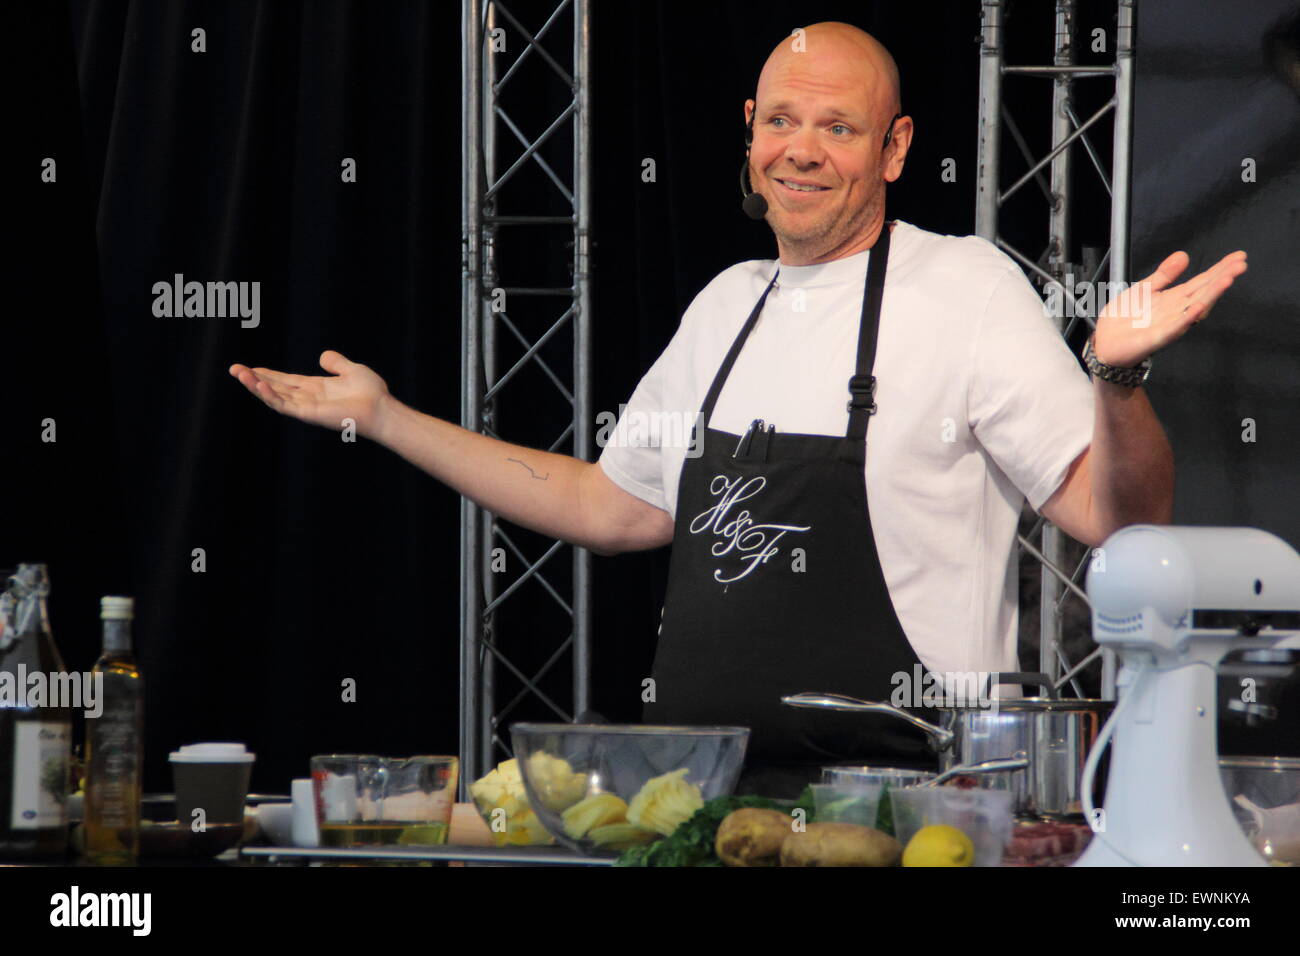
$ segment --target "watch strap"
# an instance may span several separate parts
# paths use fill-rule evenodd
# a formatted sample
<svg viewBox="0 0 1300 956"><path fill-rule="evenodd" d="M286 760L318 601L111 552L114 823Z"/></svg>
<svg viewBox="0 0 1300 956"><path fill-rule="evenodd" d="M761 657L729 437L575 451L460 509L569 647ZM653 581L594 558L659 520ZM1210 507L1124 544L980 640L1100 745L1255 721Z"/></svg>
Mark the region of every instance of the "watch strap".
<svg viewBox="0 0 1300 956"><path fill-rule="evenodd" d="M1093 349L1093 336L1090 335L1083 349L1082 358L1085 365L1092 376L1116 385L1133 388L1142 386L1149 376L1152 364L1149 357L1135 367L1123 367L1108 365L1098 360Z"/></svg>

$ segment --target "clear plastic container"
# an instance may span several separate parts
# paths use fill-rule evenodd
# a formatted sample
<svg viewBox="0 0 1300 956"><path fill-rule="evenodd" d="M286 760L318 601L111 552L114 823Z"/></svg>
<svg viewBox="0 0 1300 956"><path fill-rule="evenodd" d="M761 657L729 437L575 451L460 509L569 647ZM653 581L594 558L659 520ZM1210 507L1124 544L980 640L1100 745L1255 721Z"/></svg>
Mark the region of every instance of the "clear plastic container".
<svg viewBox="0 0 1300 956"><path fill-rule="evenodd" d="M1013 794L1010 790L959 789L948 787L916 787L891 791L891 799L896 839L905 847L922 827L937 824L949 825L963 832L971 839L975 849L974 867L1000 866L1004 850L1010 839L1013 825Z"/></svg>
<svg viewBox="0 0 1300 956"><path fill-rule="evenodd" d="M848 783L825 783L812 785L815 804L815 818L817 822L834 822L855 824L876 828L878 811L882 790L881 785L867 785Z"/></svg>

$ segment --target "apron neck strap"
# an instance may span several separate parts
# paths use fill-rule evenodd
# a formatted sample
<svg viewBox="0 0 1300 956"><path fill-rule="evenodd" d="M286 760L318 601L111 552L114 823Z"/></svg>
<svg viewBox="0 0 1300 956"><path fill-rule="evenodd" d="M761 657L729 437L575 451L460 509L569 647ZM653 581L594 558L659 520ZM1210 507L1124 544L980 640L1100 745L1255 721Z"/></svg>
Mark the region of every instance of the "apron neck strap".
<svg viewBox="0 0 1300 956"><path fill-rule="evenodd" d="M765 301L775 284L779 273L779 266L753 309L741 331L738 335L717 372L701 408L701 420L706 428L711 423L714 407L722 389L746 341L757 322L762 311Z"/></svg>
<svg viewBox="0 0 1300 956"><path fill-rule="evenodd" d="M850 400L847 406L850 413L847 438L864 441L870 415L875 413L874 394L875 380L871 373L874 363L882 297L890 243L890 224L885 222L875 245L871 248L865 285L858 342L856 373L849 381ZM779 266L736 338L714 378L701 408L701 418L705 427L709 426L718 397L745 343L760 317L765 301L779 277Z"/></svg>
<svg viewBox="0 0 1300 956"><path fill-rule="evenodd" d="M882 298L890 244L890 224L885 222L875 245L871 248L865 285L858 342L856 373L849 382L850 399L848 403L849 419L846 437L858 441L864 441L871 415L877 411L874 396L876 382L873 374Z"/></svg>

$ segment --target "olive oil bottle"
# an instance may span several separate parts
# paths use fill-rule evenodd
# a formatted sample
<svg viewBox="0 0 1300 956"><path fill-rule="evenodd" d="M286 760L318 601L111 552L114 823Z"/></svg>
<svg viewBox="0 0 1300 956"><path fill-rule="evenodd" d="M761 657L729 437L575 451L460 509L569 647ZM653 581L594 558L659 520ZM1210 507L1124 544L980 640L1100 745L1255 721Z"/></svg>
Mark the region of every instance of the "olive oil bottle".
<svg viewBox="0 0 1300 956"><path fill-rule="evenodd" d="M132 641L133 599L128 597L103 597L100 603L103 628L103 652L91 671L103 707L98 717L87 717L85 822L86 856L89 863L99 865L132 865L138 858L142 788L143 690L141 675L133 656Z"/></svg>
<svg viewBox="0 0 1300 956"><path fill-rule="evenodd" d="M65 669L50 632L47 603L50 586L45 564L22 564L8 579L8 586L0 596L0 859L63 859L68 845L67 804L72 731L72 708L53 691Z"/></svg>

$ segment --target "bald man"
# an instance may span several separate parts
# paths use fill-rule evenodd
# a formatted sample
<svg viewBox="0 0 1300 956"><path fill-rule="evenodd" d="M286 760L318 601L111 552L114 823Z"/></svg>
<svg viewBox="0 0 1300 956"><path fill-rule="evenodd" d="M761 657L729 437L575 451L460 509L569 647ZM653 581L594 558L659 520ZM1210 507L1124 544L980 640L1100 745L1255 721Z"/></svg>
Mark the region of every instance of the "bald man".
<svg viewBox="0 0 1300 956"><path fill-rule="evenodd" d="M821 23L799 30L773 50L743 111L750 146L745 179L764 200L779 259L742 262L719 274L693 301L672 341L638 386L597 464L511 445L420 413L396 401L376 373L331 351L321 355L324 378L233 366L230 373L271 408L334 429L350 417L360 431L505 519L604 554L673 545L669 581L645 719L658 723L737 724L752 728L744 790L793 794L827 762L924 764L930 760L919 734L901 720L790 708L780 698L803 691L834 692L921 708L922 673L952 682L1017 668L1015 527L1024 500L1084 544L1096 545L1125 524L1171 520L1173 470L1170 447L1141 387L1143 361L1198 322L1246 266L1239 252L1185 283L1170 285L1188 264L1182 252L1170 256L1134 296L1120 296L1100 317L1087 355L1092 381L1071 355L1018 266L984 240L940 236L885 217L885 188L902 174L914 127L901 110L897 67L880 42L847 23ZM677 441L663 437L684 417L696 423Z"/></svg>

